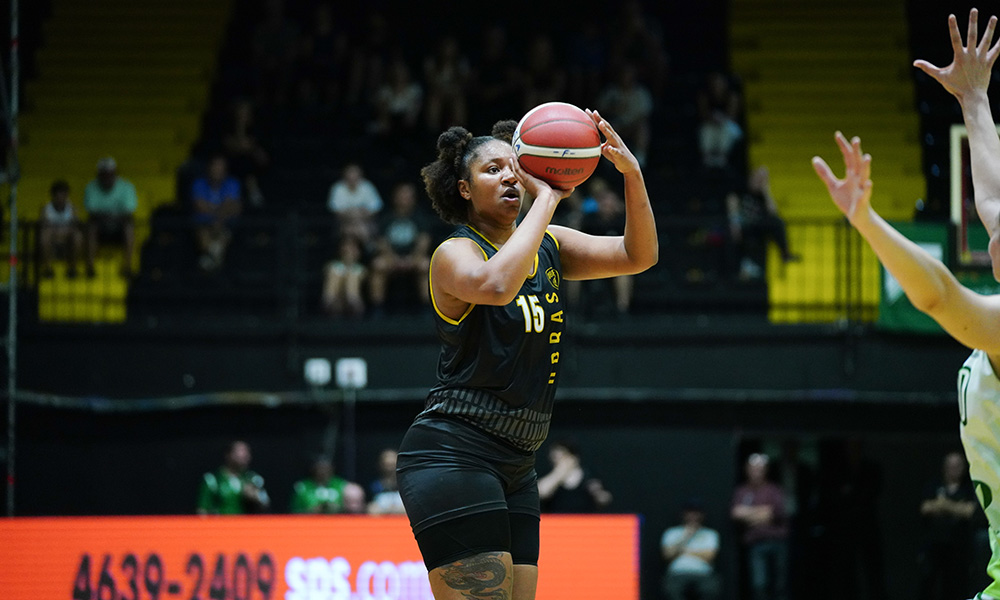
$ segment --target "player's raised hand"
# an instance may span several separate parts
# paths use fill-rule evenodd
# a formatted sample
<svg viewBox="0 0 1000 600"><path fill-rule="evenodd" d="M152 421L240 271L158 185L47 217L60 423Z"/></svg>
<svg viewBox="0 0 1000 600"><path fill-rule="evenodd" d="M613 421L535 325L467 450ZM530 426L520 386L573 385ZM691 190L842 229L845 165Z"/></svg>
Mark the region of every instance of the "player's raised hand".
<svg viewBox="0 0 1000 600"><path fill-rule="evenodd" d="M512 155L510 166L515 176L524 188L527 194L532 198L538 198L544 191L551 190L559 200L565 199L572 194L575 188L563 189L555 188L547 182L528 173L521 165L518 159Z"/></svg>
<svg viewBox="0 0 1000 600"><path fill-rule="evenodd" d="M601 146L602 155L613 163L618 171L624 174L639 171L641 165L609 122L602 117L597 110L584 109L607 140Z"/></svg>
<svg viewBox="0 0 1000 600"><path fill-rule="evenodd" d="M844 159L846 170L844 179L838 179L824 160L819 155L812 159L813 166L820 178L826 185L831 197L836 205L853 224L857 219L867 217L873 184L870 178L871 156L862 153L859 138L855 137L849 142L843 134L837 131L835 137Z"/></svg>
<svg viewBox="0 0 1000 600"><path fill-rule="evenodd" d="M954 56L951 64L942 68L923 60L916 60L913 64L936 80L960 101L968 94L978 91L985 92L989 84L993 65L1000 53L1000 41L991 46L997 22L997 16L991 17L981 40L978 39L978 11L974 7L970 12L966 45L963 46L955 15L950 15L948 21Z"/></svg>

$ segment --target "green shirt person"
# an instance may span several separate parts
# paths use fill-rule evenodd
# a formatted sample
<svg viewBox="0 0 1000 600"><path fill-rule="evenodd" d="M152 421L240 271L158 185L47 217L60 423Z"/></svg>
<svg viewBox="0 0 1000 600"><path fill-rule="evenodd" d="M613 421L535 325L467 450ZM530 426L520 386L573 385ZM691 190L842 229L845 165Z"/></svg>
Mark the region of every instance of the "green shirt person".
<svg viewBox="0 0 1000 600"><path fill-rule="evenodd" d="M357 503L353 500L360 491L363 506L363 489L359 486L335 475L332 462L328 457L320 456L315 459L310 470L310 478L301 480L294 484L290 509L292 513L330 514L348 512L360 512L356 507Z"/></svg>
<svg viewBox="0 0 1000 600"><path fill-rule="evenodd" d="M264 487L263 477L248 469L251 458L249 445L242 441L235 441L230 444L222 466L216 472L204 473L200 487L197 502L197 514L243 514L264 512L269 508L270 499Z"/></svg>

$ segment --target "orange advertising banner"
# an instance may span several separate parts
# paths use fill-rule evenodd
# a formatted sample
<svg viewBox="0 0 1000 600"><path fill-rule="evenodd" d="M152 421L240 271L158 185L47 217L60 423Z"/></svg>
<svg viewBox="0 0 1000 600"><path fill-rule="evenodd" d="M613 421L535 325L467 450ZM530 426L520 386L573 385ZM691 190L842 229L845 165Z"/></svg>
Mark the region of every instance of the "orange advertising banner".
<svg viewBox="0 0 1000 600"><path fill-rule="evenodd" d="M4 600L432 600L427 575L405 517L331 516L291 516L69 517L0 519L0 597ZM635 515L544 515L541 524L538 600L593 599L637 600L639 596L639 522Z"/></svg>

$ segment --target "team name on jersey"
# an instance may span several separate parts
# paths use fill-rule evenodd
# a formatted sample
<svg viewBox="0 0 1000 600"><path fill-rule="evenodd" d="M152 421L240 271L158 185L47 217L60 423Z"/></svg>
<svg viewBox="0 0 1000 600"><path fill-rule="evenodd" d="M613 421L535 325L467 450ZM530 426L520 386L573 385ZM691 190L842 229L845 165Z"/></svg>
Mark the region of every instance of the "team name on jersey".
<svg viewBox="0 0 1000 600"><path fill-rule="evenodd" d="M515 299L515 303L522 311L525 323L525 333L543 334L545 330L546 312L545 305L551 305L560 302L557 293L553 292L544 295L544 306L537 294L520 295ZM549 335L549 343L553 348L550 355L550 374L547 384L554 385L556 378L555 367L558 363L560 358L559 345L561 341L562 331L551 331ZM548 317L551 322L563 323L563 310L550 313Z"/></svg>

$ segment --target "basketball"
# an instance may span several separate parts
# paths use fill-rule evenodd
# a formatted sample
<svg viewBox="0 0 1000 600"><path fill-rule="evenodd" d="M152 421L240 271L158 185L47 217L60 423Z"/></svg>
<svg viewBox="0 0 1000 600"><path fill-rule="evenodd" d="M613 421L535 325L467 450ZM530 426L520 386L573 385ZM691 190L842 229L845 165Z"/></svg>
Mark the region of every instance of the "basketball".
<svg viewBox="0 0 1000 600"><path fill-rule="evenodd" d="M545 181L555 188L567 189L580 185L590 177L595 170L601 158L601 136L592 119L581 109L571 104L559 102L548 102L531 109L519 122L513 136L512 145L522 168L530 174Z"/></svg>

